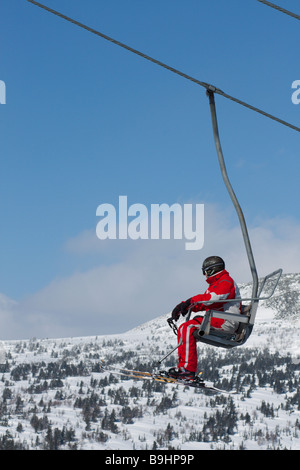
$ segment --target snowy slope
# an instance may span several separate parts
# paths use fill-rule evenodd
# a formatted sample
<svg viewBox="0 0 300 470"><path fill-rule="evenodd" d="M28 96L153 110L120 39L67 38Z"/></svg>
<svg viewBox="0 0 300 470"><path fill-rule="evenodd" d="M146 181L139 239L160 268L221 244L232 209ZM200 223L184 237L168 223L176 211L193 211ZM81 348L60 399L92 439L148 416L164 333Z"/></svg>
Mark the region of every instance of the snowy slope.
<svg viewBox="0 0 300 470"><path fill-rule="evenodd" d="M299 274L288 274L283 276L273 301L262 302L258 311L255 329L245 346L229 351L216 349L206 345L198 346L200 366L207 381L238 392L234 395L210 396L196 390L146 381L129 380L108 372L100 372L99 364L103 359L110 368L119 366L150 370L156 361L176 345L176 338L166 322L168 313L121 335L3 342L6 355L6 365L1 366L0 397L0 448L51 449L169 449L193 450L202 449L300 449L300 351ZM165 362L165 368L175 364L176 356L176 352ZM248 285L241 287L243 297L250 290Z"/></svg>

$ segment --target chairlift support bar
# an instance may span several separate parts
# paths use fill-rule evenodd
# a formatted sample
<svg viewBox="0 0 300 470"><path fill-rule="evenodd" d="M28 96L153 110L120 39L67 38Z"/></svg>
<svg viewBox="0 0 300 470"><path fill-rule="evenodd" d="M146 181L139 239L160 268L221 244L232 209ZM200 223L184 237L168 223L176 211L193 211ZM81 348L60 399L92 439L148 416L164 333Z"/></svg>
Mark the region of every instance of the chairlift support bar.
<svg viewBox="0 0 300 470"><path fill-rule="evenodd" d="M238 216L241 228L249 263L253 281L252 294L251 323L254 323L256 313L258 304L257 294L258 292L258 276L252 249L244 215L229 179L227 172L219 136L218 126L215 102L213 89L208 89L206 93L208 94L212 121L214 139L220 167L223 180Z"/></svg>

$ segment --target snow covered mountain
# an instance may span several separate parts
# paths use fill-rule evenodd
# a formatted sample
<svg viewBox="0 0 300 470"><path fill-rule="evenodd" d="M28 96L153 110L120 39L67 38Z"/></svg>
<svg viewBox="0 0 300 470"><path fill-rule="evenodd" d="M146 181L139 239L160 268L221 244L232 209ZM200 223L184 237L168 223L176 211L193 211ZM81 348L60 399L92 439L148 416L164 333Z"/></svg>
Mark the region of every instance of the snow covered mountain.
<svg viewBox="0 0 300 470"><path fill-rule="evenodd" d="M236 390L235 394L210 395L198 390L150 381L136 380L101 371L99 365L103 361L110 368L121 366L141 370L151 370L157 361L176 345L176 338L166 322L168 313L121 335L55 339L33 339L29 341L6 341L1 344L5 354L5 364L0 365L0 449L89 449L136 450L165 449L188 450L217 449L300 449L300 305L300 274L284 274L273 298L260 304L253 333L244 346L229 351L217 349L206 345L198 345L200 367L206 381L228 390ZM166 368L176 364L176 352L162 364ZM250 285L242 285L242 296L249 295Z"/></svg>

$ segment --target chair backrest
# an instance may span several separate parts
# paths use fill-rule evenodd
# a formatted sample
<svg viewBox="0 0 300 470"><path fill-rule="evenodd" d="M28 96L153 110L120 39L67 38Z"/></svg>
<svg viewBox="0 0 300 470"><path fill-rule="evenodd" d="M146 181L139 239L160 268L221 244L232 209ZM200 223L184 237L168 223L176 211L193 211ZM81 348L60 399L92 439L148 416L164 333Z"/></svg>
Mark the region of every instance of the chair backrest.
<svg viewBox="0 0 300 470"><path fill-rule="evenodd" d="M224 312L211 310L206 311L201 326L193 333L196 340L203 343L209 344L213 346L229 349L244 344L252 333L259 301L269 299L274 293L282 273L282 268L275 271L264 277L261 283L257 298L249 298L241 299L241 301L250 301L250 305L242 305L242 309L241 314L232 314L228 312ZM219 329L210 328L210 321L211 317L215 317L219 318L228 319L239 322L239 325L237 329L234 333L229 333ZM266 284L271 281L273 281L273 285L270 289L268 296L261 296ZM192 312L192 305L187 316L189 318ZM226 302L235 301L237 299L231 299Z"/></svg>

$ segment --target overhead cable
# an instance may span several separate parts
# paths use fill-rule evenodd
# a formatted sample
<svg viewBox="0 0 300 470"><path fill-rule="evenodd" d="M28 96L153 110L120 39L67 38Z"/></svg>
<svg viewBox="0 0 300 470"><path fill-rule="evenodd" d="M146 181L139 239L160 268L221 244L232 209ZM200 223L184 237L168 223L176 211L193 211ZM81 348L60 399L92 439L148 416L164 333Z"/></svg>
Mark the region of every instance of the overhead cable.
<svg viewBox="0 0 300 470"><path fill-rule="evenodd" d="M259 2L271 7L279 11L297 19L300 20L300 15L298 15L283 8L277 5L265 0L258 0Z"/></svg>
<svg viewBox="0 0 300 470"><path fill-rule="evenodd" d="M186 79L211 91L239 104L260 114L281 124L299 132L300 132L300 128L249 104L226 93L213 85L206 83L186 74L164 63L141 52L127 45L96 30L65 15L42 4L34 0L26 0L29 2L61 18L100 37L137 55Z"/></svg>

